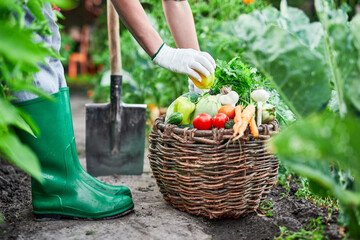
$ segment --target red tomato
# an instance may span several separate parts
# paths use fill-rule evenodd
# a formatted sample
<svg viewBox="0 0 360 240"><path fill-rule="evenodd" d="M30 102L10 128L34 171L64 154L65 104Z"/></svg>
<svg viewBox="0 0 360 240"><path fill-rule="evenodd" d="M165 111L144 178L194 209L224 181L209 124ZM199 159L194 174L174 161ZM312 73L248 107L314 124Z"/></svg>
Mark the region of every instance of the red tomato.
<svg viewBox="0 0 360 240"><path fill-rule="evenodd" d="M215 115L213 119L213 124L215 128L224 128L225 126L225 124L229 119L227 115L223 113L219 113Z"/></svg>
<svg viewBox="0 0 360 240"><path fill-rule="evenodd" d="M212 119L211 115L210 115L206 113L202 113L200 114L199 114L194 118L193 123L194 128L197 128L199 130L210 130L212 127Z"/></svg>

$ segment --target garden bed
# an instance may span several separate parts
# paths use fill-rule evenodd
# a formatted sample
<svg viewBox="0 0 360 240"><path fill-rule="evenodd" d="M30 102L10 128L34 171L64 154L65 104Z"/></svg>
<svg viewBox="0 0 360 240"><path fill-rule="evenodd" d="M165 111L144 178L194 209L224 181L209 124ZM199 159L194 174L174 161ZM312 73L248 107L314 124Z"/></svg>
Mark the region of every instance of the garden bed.
<svg viewBox="0 0 360 240"><path fill-rule="evenodd" d="M216 220L208 220L175 210L162 199L153 179L147 174L133 178L120 177L125 185L131 186L130 180L136 183L132 188L136 206L134 214L117 220L96 222L73 221L49 222L34 222L31 212L30 179L27 175L7 164L0 163L0 202L1 212L6 218L5 223L0 228L0 239L17 239L21 236L25 239L35 239L39 236L50 235L54 238L64 237L65 232L73 231L72 236L78 239L85 239L91 235L101 231L111 233L115 231L111 224L133 228L137 231L136 236L146 236L145 230L152 231L160 237L170 230L163 226L169 223L172 239L181 239L176 230L181 230L184 235L187 231L195 237L199 228L205 234L211 235L212 239L272 239L280 235L279 226L284 226L289 230L298 232L302 229L310 230L311 220L321 217L320 221L324 227L323 234L330 239L341 239L342 237L339 233L340 228L337 222L338 212L334 210L330 217L326 208L319 208L313 202L294 196L300 186L291 182L289 194L285 197L286 190L278 185L267 198L267 205L263 206L261 210L238 219ZM87 225L92 229L96 225L97 231L89 230L85 233L80 231ZM119 178L118 176L110 176L111 183L116 184ZM171 229L171 223L175 221L180 223ZM184 221L186 222L186 229L181 229ZM137 229L133 225L139 224L141 228ZM117 239L115 234L112 239Z"/></svg>

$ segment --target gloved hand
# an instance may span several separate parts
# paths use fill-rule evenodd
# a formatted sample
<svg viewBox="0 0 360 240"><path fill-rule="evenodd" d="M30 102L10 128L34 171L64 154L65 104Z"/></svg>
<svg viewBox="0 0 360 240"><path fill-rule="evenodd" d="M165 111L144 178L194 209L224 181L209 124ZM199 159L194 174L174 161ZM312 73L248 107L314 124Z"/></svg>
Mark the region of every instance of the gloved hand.
<svg viewBox="0 0 360 240"><path fill-rule="evenodd" d="M158 52L154 55L153 60L155 63L162 67L175 72L187 74L187 75L199 80L201 83L201 77L196 71L200 72L202 74L207 77L209 77L211 73L214 73L216 65L214 60L208 52L203 52L192 49L178 49L172 48L168 46L164 43L160 48Z"/></svg>

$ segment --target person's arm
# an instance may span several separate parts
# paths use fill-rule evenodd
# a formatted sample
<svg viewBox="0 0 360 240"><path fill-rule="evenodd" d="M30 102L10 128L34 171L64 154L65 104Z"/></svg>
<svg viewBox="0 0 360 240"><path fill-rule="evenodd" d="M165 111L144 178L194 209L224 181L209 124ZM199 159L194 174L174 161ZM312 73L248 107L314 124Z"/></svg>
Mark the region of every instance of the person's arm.
<svg viewBox="0 0 360 240"><path fill-rule="evenodd" d="M189 48L197 50L201 50L200 49L198 42L194 20L192 12L188 1L184 0L162 0L163 9L171 33L175 41L176 46L180 48ZM200 89L196 87L192 80L189 77L188 80L189 85L188 87L190 92L194 92L203 93L207 89Z"/></svg>
<svg viewBox="0 0 360 240"><path fill-rule="evenodd" d="M152 26L143 8L138 0L112 0L112 2L119 15L120 18L124 24L140 45L150 57L154 56L164 42L156 31Z"/></svg>
<svg viewBox="0 0 360 240"><path fill-rule="evenodd" d="M192 49L175 49L170 47L165 44L159 35L152 26L146 14L139 1L140 0L112 0L113 4L119 15L122 21L137 41L157 65L172 71L189 75L201 81L201 78L197 71L206 76L208 76L215 71L215 62L211 56L207 53Z"/></svg>
<svg viewBox="0 0 360 240"><path fill-rule="evenodd" d="M196 33L195 25L192 12L189 4L187 0L181 1L167 0L163 0L162 3L164 12L169 28L174 39L175 43L178 48L191 48L196 50L200 50Z"/></svg>

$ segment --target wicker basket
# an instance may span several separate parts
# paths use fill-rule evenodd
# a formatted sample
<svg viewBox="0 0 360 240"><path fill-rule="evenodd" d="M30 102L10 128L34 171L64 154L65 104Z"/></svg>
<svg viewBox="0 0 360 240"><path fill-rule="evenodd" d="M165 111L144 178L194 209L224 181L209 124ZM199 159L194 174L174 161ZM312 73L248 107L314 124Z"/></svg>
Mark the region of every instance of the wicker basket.
<svg viewBox="0 0 360 240"><path fill-rule="evenodd" d="M256 211L260 204L271 190L276 179L279 163L277 159L265 149L264 143L270 136L278 131L278 122L274 121L266 125L259 126L259 137L254 140L248 128L240 141L229 141L233 133L233 129L216 129L205 131L187 128L183 129L171 124L164 124L164 115L156 120L149 138L150 143L149 152L150 165L158 186L165 200L169 202L172 206L182 211L212 219L221 218L237 218L243 215Z"/></svg>

